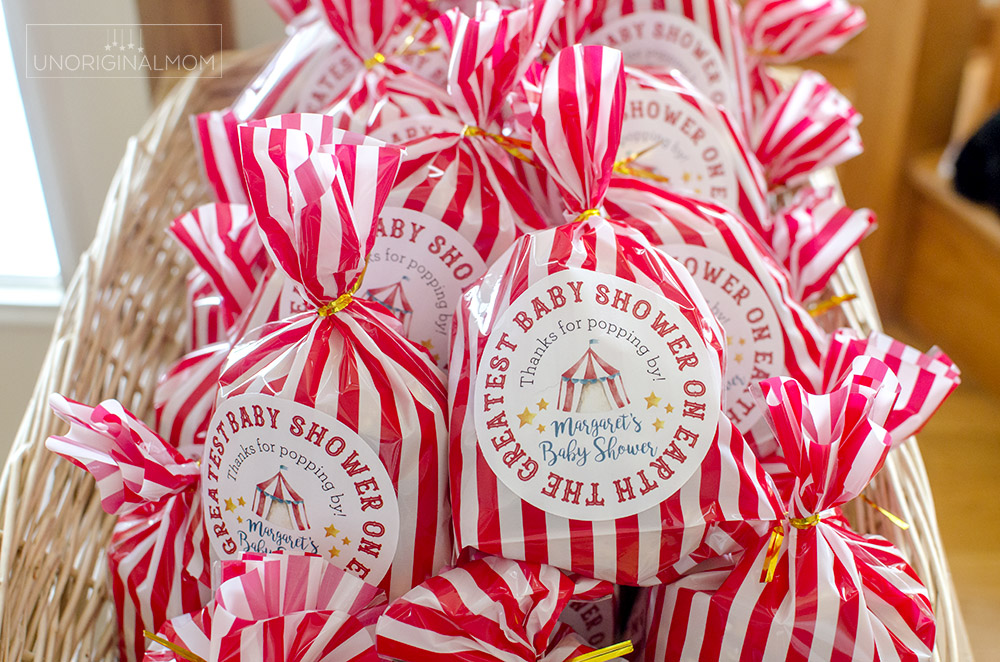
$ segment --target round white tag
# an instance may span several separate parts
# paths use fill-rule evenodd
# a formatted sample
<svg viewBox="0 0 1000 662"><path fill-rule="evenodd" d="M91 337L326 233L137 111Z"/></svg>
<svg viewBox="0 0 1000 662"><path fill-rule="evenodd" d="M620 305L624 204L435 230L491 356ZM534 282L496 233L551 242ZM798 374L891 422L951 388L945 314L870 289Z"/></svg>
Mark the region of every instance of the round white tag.
<svg viewBox="0 0 1000 662"><path fill-rule="evenodd" d="M237 396L221 402L212 419L202 462L203 496L206 528L215 552L222 558L234 558L244 552L269 553L279 551L316 554L373 584L378 584L389 569L397 545L399 515L394 487L379 457L360 437L334 418L300 403L259 394Z"/></svg>
<svg viewBox="0 0 1000 662"><path fill-rule="evenodd" d="M439 220L422 213L396 207L386 207L378 222L376 240L359 294L362 298L381 304L402 322L404 336L427 348L440 367L447 367L452 317L457 303L464 289L485 272L486 265L472 245L456 231Z"/></svg>
<svg viewBox="0 0 1000 662"><path fill-rule="evenodd" d="M732 209L739 209L739 190L733 152L716 129L704 116L671 91L645 88L633 83L628 86L621 142L618 154L619 159L642 153L634 163L668 179L668 185L689 191L699 197L708 198Z"/></svg>
<svg viewBox="0 0 1000 662"><path fill-rule="evenodd" d="M697 469L713 441L721 404L718 359L678 307L661 295L622 278L572 268L546 277L529 288L497 319L480 362L474 390L475 425L481 451L492 470L508 488L529 503L554 514L571 519L606 520L629 516L659 504L680 488Z"/></svg>
<svg viewBox="0 0 1000 662"><path fill-rule="evenodd" d="M752 384L784 372L785 354L780 321L763 287L749 272L730 257L701 246L674 244L665 247L666 252L684 265L694 278L699 288L726 333L727 357L724 406L730 419L738 429L745 432L762 414L747 390Z"/></svg>
<svg viewBox="0 0 1000 662"><path fill-rule="evenodd" d="M611 20L584 39L585 43L602 44L622 51L626 65L678 70L714 103L733 109L739 107L733 75L721 51L709 33L696 23L681 15L662 11L642 11Z"/></svg>

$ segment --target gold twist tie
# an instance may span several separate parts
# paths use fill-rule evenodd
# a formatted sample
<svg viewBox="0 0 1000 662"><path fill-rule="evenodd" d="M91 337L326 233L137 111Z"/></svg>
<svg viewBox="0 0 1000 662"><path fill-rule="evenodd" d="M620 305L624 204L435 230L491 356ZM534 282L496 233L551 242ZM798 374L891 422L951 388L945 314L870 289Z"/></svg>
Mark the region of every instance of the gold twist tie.
<svg viewBox="0 0 1000 662"><path fill-rule="evenodd" d="M605 662L632 653L634 649L632 642L629 640L584 654L571 659L569 662Z"/></svg>
<svg viewBox="0 0 1000 662"><path fill-rule="evenodd" d="M663 141L659 141L640 151L633 153L613 164L613 171L623 175L636 177L666 183L670 182L670 178L658 174L650 170L638 166L632 165L636 160L660 146Z"/></svg>
<svg viewBox="0 0 1000 662"><path fill-rule="evenodd" d="M382 53L376 52L372 57L365 60L364 63L365 68L369 70L380 64L384 64L386 61L386 57Z"/></svg>
<svg viewBox="0 0 1000 662"><path fill-rule="evenodd" d="M907 530L910 528L910 524L901 518L886 510L864 494L861 494L861 499L868 505L884 516L891 522L902 530Z"/></svg>
<svg viewBox="0 0 1000 662"><path fill-rule="evenodd" d="M349 291L339 296L334 300L317 309L317 314L321 317L327 317L340 312L353 302L355 294L359 289L367 268L368 264L366 259L365 266L352 286Z"/></svg>
<svg viewBox="0 0 1000 662"><path fill-rule="evenodd" d="M575 218L573 222L582 222L592 217L597 216L601 216L602 214L600 210L595 208L590 208L582 212Z"/></svg>
<svg viewBox="0 0 1000 662"><path fill-rule="evenodd" d="M822 315L832 309L838 307L843 304L857 299L859 295L852 293L835 296L810 306L809 312L812 317L817 317Z"/></svg>
<svg viewBox="0 0 1000 662"><path fill-rule="evenodd" d="M145 637L168 648L172 652L179 657L190 662L207 662L205 659L188 650L174 644L144 629L143 633Z"/></svg>
<svg viewBox="0 0 1000 662"><path fill-rule="evenodd" d="M530 142L498 134L488 132L477 126L466 125L462 132L462 137L481 136L491 139L507 152L516 158L529 164L533 164L533 160L528 156L521 152L522 149L530 150L531 146Z"/></svg>
<svg viewBox="0 0 1000 662"><path fill-rule="evenodd" d="M769 540L761 578L761 582L770 583L774 578L775 572L784 535L784 528L779 522L772 530ZM814 514L804 518L788 518L789 523L797 529L802 530L808 529L816 526L822 518L820 514Z"/></svg>

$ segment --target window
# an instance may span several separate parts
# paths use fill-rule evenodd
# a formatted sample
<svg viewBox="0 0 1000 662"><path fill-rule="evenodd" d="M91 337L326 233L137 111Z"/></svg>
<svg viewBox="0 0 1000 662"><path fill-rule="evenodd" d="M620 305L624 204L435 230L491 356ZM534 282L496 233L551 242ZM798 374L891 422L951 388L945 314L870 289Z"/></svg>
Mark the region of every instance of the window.
<svg viewBox="0 0 1000 662"><path fill-rule="evenodd" d="M35 305L52 305L59 301L60 270L50 223L26 120L2 6L0 6L0 111L0 126L4 145L0 158L0 304Z"/></svg>

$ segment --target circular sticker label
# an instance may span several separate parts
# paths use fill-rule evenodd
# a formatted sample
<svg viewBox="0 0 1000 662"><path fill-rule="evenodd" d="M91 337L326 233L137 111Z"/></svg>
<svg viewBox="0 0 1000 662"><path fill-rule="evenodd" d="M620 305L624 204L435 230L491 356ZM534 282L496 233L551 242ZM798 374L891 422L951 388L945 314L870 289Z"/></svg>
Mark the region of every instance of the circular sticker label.
<svg viewBox="0 0 1000 662"><path fill-rule="evenodd" d="M439 115L422 114L412 116L402 117L388 121L370 133L371 136L389 143L398 144L441 133L461 133L463 126L457 119Z"/></svg>
<svg viewBox="0 0 1000 662"><path fill-rule="evenodd" d="M388 571L396 549L400 517L393 485L379 457L357 434L332 417L299 403L258 394L236 396L220 403L212 419L202 462L203 498L207 533L219 558L234 558L244 552L270 553L279 551L319 554L337 566L373 584L378 584Z"/></svg>
<svg viewBox="0 0 1000 662"><path fill-rule="evenodd" d="M763 287L752 274L730 257L704 247L684 244L665 247L667 253L682 263L694 278L700 290L726 333L727 357L724 406L731 421L741 431L747 431L761 415L761 411L747 391L750 385L778 374L784 374L785 352L780 321L774 308Z"/></svg>
<svg viewBox="0 0 1000 662"><path fill-rule="evenodd" d="M616 601L609 597L599 601L593 602L570 601L559 617L559 622L567 624L587 643L595 649L601 649L614 644L616 615L615 611Z"/></svg>
<svg viewBox="0 0 1000 662"><path fill-rule="evenodd" d="M627 90L621 143L618 154L620 160L640 153L634 164L667 178L671 186L686 189L700 197L709 198L731 208L738 208L739 194L736 169L731 150L722 136L701 113L670 91L649 89L632 83Z"/></svg>
<svg viewBox="0 0 1000 662"><path fill-rule="evenodd" d="M611 20L584 39L585 43L602 44L622 51L626 65L679 70L698 89L716 104L732 109L739 107L733 76L719 47L708 32L694 22L682 15L661 11L643 11Z"/></svg>
<svg viewBox="0 0 1000 662"><path fill-rule="evenodd" d="M566 518L585 520L606 520L629 516L653 507L677 491L697 469L713 441L721 404L720 370L716 356L674 303L642 286L617 277L572 268L544 278L519 296L496 322L481 359L475 385L474 419L480 449L494 473L518 496L541 509Z"/></svg>
<svg viewBox="0 0 1000 662"><path fill-rule="evenodd" d="M443 368L447 366L452 318L455 307L465 288L480 277L486 271L486 265L470 242L440 220L419 212L396 207L387 207L383 211L376 228L377 238L369 258L369 266L359 292L362 298L381 304L400 320L406 337L428 349L437 364Z"/></svg>

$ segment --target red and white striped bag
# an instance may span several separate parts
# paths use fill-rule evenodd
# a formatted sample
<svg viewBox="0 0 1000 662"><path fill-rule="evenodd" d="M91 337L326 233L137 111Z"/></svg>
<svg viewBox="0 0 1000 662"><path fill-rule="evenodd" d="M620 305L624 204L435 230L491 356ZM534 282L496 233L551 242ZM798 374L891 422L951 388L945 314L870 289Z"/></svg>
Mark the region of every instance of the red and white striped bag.
<svg viewBox="0 0 1000 662"><path fill-rule="evenodd" d="M690 273L725 331L727 347L724 409L730 421L745 435L762 415L749 390L753 384L773 376L788 375L811 386L821 382L821 362L829 341L827 335L791 294L788 274L770 257L767 247L733 215L719 206L666 191L641 181L616 179L608 191L606 206L611 219L621 218L643 233L650 242L681 263Z"/></svg>
<svg viewBox="0 0 1000 662"><path fill-rule="evenodd" d="M960 383L960 371L946 354L936 347L925 353L882 333L874 332L866 339L851 329L840 329L833 333L823 359L821 380L814 386L806 386L813 392L824 394L832 392L850 373L853 363L861 358L871 358L884 363L895 374L900 386L900 393L883 425L891 437L893 446L897 446L920 430ZM789 472L779 444L770 428L762 422L758 423L747 437L782 495L788 495L795 478Z"/></svg>
<svg viewBox="0 0 1000 662"><path fill-rule="evenodd" d="M435 134L406 143L406 153L397 182L382 213L363 294L394 312L402 321L405 336L427 348L442 368L447 366L453 310L464 289L474 282L513 242L521 231L545 227L542 219L511 171L508 149L521 154L500 131L507 94L541 48L541 42L558 8L558 0L542 0L521 10L482 5L478 18L470 18L453 9L439 19L439 27L451 44L450 90L456 111L448 114L410 116L419 128L432 117ZM378 125L377 134L403 130L399 121ZM389 101L401 113L406 94L394 93Z"/></svg>
<svg viewBox="0 0 1000 662"><path fill-rule="evenodd" d="M355 297L374 238L376 221L398 168L401 150L353 134L313 132L255 122L241 128L242 160L252 204L268 253L313 308L264 327L255 339L234 346L220 379L220 394L202 464L207 520L214 550L222 558L234 558L240 552L288 551L314 553L396 596L427 578L451 558L451 544L445 472L445 393L441 375L427 354L399 335L376 305ZM317 118L302 116L303 128ZM294 118L284 118L280 126L289 127Z"/></svg>
<svg viewBox="0 0 1000 662"><path fill-rule="evenodd" d="M684 266L660 254L637 231L599 217L616 150L625 90L619 52L593 46L568 49L557 55L546 75L532 143L536 157L564 191L570 224L522 237L462 299L455 332L450 378L451 424L451 481L458 547L548 565L623 584L648 584L668 580L698 559L732 549L732 536L777 512L778 505L743 439L721 412L722 331Z"/></svg>
<svg viewBox="0 0 1000 662"><path fill-rule="evenodd" d="M145 658L146 662L177 662L199 659L212 662L243 662L280 660L284 662L378 662L374 644L374 624L386 605L384 595L376 588L315 556L280 554L265 555L245 554L240 559L221 562L221 583L209 604L199 611L172 619L159 630L156 638L160 645L153 645Z"/></svg>
<svg viewBox="0 0 1000 662"><path fill-rule="evenodd" d="M739 22L739 6L731 0L635 0L627 3L606 2L596 3L591 18L585 19L586 33L581 39L582 43L601 44L622 50L627 66L660 70L677 69L699 90L714 103L725 107L746 128L751 117L751 94L745 45Z"/></svg>
<svg viewBox="0 0 1000 662"><path fill-rule="evenodd" d="M144 646L143 630L156 631L167 619L199 608L209 596L208 551L201 514L198 462L185 458L114 399L93 408L53 393L49 402L56 415L71 425L67 435L48 437L45 447L94 475L105 512L119 515L108 546L108 562L120 636L119 653L122 659L134 662L142 658Z"/></svg>
<svg viewBox="0 0 1000 662"><path fill-rule="evenodd" d="M588 602L611 598L611 583L566 574L551 566L487 556L458 566L428 580L391 604L377 624L377 646L380 657L405 662L433 662L444 657L459 662L494 660L508 662L568 662L595 650L559 619L572 601Z"/></svg>
<svg viewBox="0 0 1000 662"><path fill-rule="evenodd" d="M218 376L234 336L246 325L239 321L250 304L259 283L264 280L270 265L258 233L254 217L247 206L215 203L201 206L175 219L171 226L172 235L186 248L197 264L192 273L206 280L215 300L219 329L216 340L184 355L161 376L154 397L157 430L162 437L188 457L200 457L207 427L215 400Z"/></svg>
<svg viewBox="0 0 1000 662"><path fill-rule="evenodd" d="M845 0L746 0L742 5L741 22L751 66L765 66L769 64L790 64L816 55L834 53L866 27L866 15L862 8L852 5Z"/></svg>
<svg viewBox="0 0 1000 662"><path fill-rule="evenodd" d="M861 153L864 148L857 128L863 118L848 100L819 73L806 70L791 87L779 93L752 125L749 134L751 145L764 169L769 188L775 190L800 184L812 173L822 168L836 166Z"/></svg>
<svg viewBox="0 0 1000 662"><path fill-rule="evenodd" d="M434 23L421 16L409 16L402 0L377 0L373 2L361 0L321 0L321 6L329 24L363 65L346 91L331 103L324 112L335 117L339 128L366 134L372 114L387 112L382 109L387 84L394 82L401 86L435 87L440 88L445 79L447 68L447 59L442 52L441 43L435 43L433 47L427 40L443 41ZM426 74L433 80L427 80L419 73L430 68L437 69ZM416 71L410 68L417 64Z"/></svg>
<svg viewBox="0 0 1000 662"><path fill-rule="evenodd" d="M786 517L776 525L771 535L750 546L730 571L694 572L677 582L652 589L646 611L648 635L643 659L649 662L668 659L729 660L930 660L935 628L927 591L898 551L881 537L860 535L850 530L837 512L839 506L862 493L890 450L890 437L882 425L899 390L892 373L881 361L859 358L841 386L828 395L812 396L792 380L773 379L762 382L762 396L796 482Z"/></svg>

